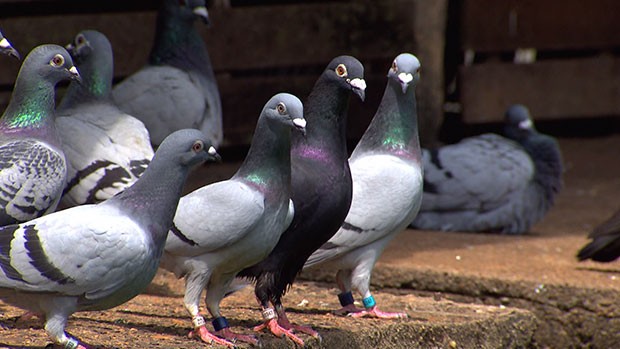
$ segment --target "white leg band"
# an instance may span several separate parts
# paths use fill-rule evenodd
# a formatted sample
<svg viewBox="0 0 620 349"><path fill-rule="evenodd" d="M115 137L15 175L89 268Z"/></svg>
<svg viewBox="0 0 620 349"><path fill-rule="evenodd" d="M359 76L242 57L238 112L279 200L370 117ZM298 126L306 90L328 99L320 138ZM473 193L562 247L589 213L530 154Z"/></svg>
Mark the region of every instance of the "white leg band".
<svg viewBox="0 0 620 349"><path fill-rule="evenodd" d="M272 308L267 308L262 311L262 316L264 320L270 320L276 318L276 313L274 309Z"/></svg>
<svg viewBox="0 0 620 349"><path fill-rule="evenodd" d="M191 319L195 329L206 325L205 321L203 317L199 315L197 315Z"/></svg>

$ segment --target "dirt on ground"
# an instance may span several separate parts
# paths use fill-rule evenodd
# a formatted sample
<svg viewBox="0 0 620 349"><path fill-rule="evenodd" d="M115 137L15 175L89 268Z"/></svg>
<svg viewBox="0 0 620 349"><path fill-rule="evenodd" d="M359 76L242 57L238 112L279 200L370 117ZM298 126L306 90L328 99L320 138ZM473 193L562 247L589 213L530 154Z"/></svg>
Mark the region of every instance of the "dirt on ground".
<svg viewBox="0 0 620 349"><path fill-rule="evenodd" d="M620 208L620 162L615 162L620 144L620 134L584 139L568 138L560 140L566 164L565 186L550 214L527 234L521 236L451 233L406 230L386 250L373 274L373 287L379 306L387 311L407 311L410 319L402 320L357 319L335 316L330 311L338 306L332 271L320 269L305 273L284 299L292 321L313 326L323 335L323 342L304 335L308 347L342 348L357 347L405 348L414 347L461 348L610 348L620 346L620 264L578 263L575 258L576 251L587 242L586 234L596 225ZM67 331L95 347L114 348L203 348L207 345L186 337L191 323L182 304L183 282L166 272L160 272L145 294L109 311L76 313L70 320ZM43 348L50 342L37 319L14 321L23 311L0 302L0 320L6 328L0 331L0 347ZM236 332L252 333L251 327L259 323L260 315L251 286L224 300L222 310ZM206 182L228 178L239 163L228 163L200 169L192 177L190 187ZM259 336L265 348L295 347L292 342L262 332Z"/></svg>

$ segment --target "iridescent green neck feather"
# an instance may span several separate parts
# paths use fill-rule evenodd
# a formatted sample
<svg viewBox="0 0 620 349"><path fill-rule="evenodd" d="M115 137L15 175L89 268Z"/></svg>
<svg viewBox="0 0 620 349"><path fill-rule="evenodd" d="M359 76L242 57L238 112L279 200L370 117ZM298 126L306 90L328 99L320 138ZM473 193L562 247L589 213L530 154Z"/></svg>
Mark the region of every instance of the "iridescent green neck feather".
<svg viewBox="0 0 620 349"><path fill-rule="evenodd" d="M53 124L54 103L54 85L44 80L35 82L29 81L35 79L18 79L8 106L1 119L0 124L3 129L40 128L46 125Z"/></svg>

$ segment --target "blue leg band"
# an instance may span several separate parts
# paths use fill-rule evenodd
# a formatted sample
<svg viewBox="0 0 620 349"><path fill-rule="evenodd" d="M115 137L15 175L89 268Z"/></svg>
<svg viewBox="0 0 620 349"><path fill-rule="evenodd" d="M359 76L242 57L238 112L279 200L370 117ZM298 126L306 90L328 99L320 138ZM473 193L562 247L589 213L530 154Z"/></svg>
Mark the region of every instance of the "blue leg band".
<svg viewBox="0 0 620 349"><path fill-rule="evenodd" d="M364 307L368 309L374 307L376 304L374 297L372 295L362 300Z"/></svg>
<svg viewBox="0 0 620 349"><path fill-rule="evenodd" d="M338 298L340 303L342 307L345 307L354 303L354 299L351 292L349 291L350 292L345 292L338 294Z"/></svg>
<svg viewBox="0 0 620 349"><path fill-rule="evenodd" d="M217 332L221 330L229 327L228 321L227 321L225 317L218 317L212 320L212 324L214 328L215 332Z"/></svg>

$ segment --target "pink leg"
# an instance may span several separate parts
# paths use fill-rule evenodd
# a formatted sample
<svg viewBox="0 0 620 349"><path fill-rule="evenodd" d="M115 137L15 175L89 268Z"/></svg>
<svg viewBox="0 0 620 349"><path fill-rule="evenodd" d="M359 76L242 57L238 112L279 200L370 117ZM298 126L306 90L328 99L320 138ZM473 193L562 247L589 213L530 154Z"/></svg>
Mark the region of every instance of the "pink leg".
<svg viewBox="0 0 620 349"><path fill-rule="evenodd" d="M274 318L267 320L262 324L254 327L254 331L261 331L266 328L270 330L270 332L276 336L281 338L286 336L302 347L304 346L303 340L295 335L290 331L284 328L279 325L277 319Z"/></svg>
<svg viewBox="0 0 620 349"><path fill-rule="evenodd" d="M227 340L231 342L240 341L252 344L253 345L258 345L259 343L258 339L253 336L250 335L246 335L235 333L229 328L225 328L221 330L214 333L216 334L216 335Z"/></svg>
<svg viewBox="0 0 620 349"><path fill-rule="evenodd" d="M276 311L278 315L278 324L282 327L290 331L304 333L309 335L320 340L321 340L320 334L309 326L296 325L290 322L282 305L276 305Z"/></svg>
<svg viewBox="0 0 620 349"><path fill-rule="evenodd" d="M233 343L221 338L214 334L210 333L207 329L205 325L202 325L189 332L188 337L193 338L197 336L204 342L208 344L213 344L213 343L222 345L233 348L235 347L234 343Z"/></svg>
<svg viewBox="0 0 620 349"><path fill-rule="evenodd" d="M407 318L408 316L405 312L399 313L384 312L378 309L377 306L374 306L369 309L360 309L356 312L349 312L349 316L358 318L365 317L370 317L384 319L392 319Z"/></svg>

